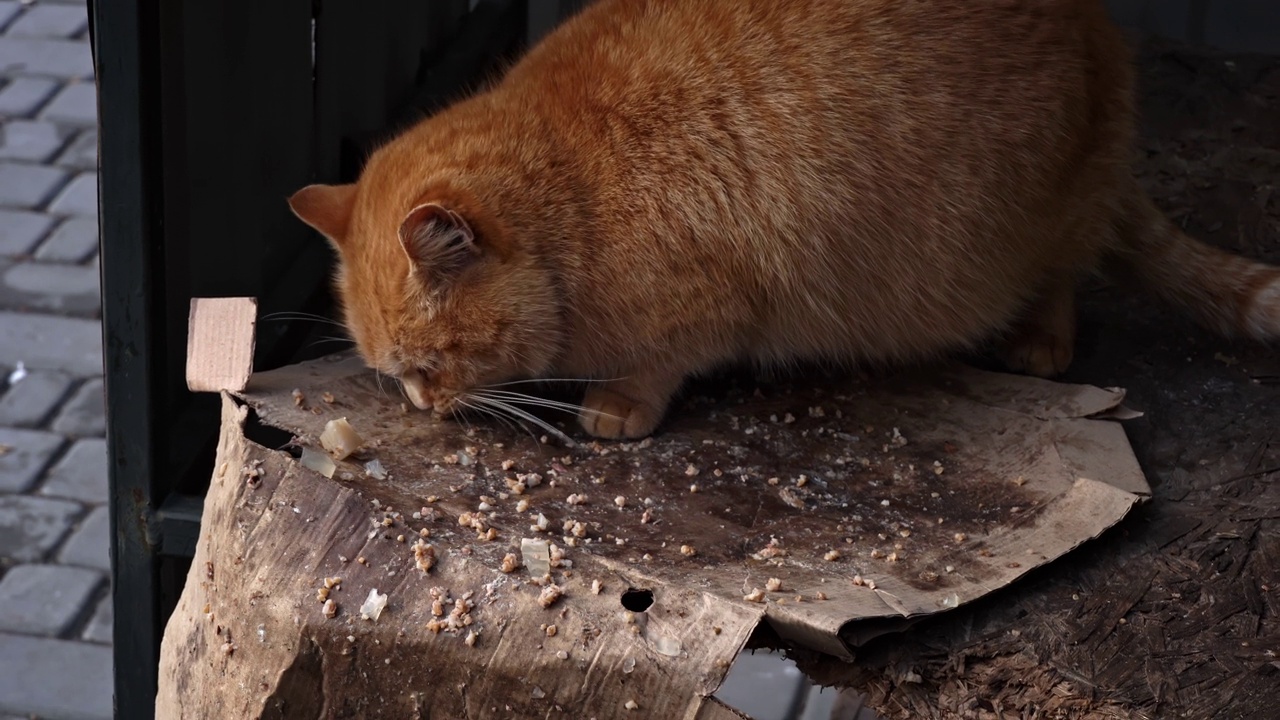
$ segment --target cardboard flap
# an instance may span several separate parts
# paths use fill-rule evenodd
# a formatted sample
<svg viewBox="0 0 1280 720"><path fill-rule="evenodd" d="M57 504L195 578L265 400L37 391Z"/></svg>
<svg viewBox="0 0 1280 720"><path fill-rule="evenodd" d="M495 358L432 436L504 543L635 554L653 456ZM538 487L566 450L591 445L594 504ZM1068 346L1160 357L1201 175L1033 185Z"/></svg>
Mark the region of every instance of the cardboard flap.
<svg viewBox="0 0 1280 720"><path fill-rule="evenodd" d="M244 391L251 374L255 344L257 300L249 297L230 298L193 298L190 303L186 371L187 386L193 392Z"/></svg>

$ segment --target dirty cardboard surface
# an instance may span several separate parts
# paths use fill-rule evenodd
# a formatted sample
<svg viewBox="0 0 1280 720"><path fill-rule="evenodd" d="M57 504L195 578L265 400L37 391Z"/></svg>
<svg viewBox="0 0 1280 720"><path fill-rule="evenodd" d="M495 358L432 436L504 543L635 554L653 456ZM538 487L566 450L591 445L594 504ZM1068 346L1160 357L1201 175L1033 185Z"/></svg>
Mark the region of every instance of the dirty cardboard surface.
<svg viewBox="0 0 1280 720"><path fill-rule="evenodd" d="M438 495L437 510L453 517L476 509L481 497L511 492L507 481L534 474L542 484L495 504L491 524L507 539L529 534L531 522L542 512L556 538L567 520L590 528L572 555L587 556L659 583L699 588L733 604L774 577L783 585L763 606L776 630L835 656L850 656L838 635L844 624L861 619L916 616L956 607L1010 582L1105 530L1149 492L1119 423L1088 418L1120 407L1124 393L959 368L922 381L903 378L878 389L854 381L836 389L821 383L761 388L762 398L743 388L714 401L694 396L659 434L643 443L547 444L487 420L444 421L402 406L353 355L344 355L256 375L243 396L266 421L313 445L326 420L345 416L372 446L367 453L392 474L386 483L370 482L355 464L345 466L360 487L407 507ZM498 560L507 542L475 550ZM531 504L524 514L514 509L521 497ZM292 389L301 389L305 402L294 403ZM856 586L854 576L875 583Z"/></svg>
<svg viewBox="0 0 1280 720"><path fill-rule="evenodd" d="M234 298L194 298L190 302L186 375L188 388L194 392L238 391L243 389L251 374L255 342L257 303L255 298L238 297Z"/></svg>
<svg viewBox="0 0 1280 720"><path fill-rule="evenodd" d="M1125 393L959 368L882 383L806 384L729 389L719 397L691 397L655 438L633 443L581 441L571 448L484 420L439 420L403 405L353 355L342 354L253 376L240 396L266 422L314 448L327 420L344 417L365 437L366 450L343 462L331 481L241 437L244 408L225 400L223 448L195 569L183 599L186 612L229 591L199 574L201 562L235 562L271 589L256 599L263 609L228 603L220 616L243 625L287 607L321 657L358 642L371 657L385 655L416 681L433 672L458 678L456 685L433 685L430 708L485 700L592 710L636 699L664 717L708 717L728 711L709 699L760 619L787 640L849 660L865 622L873 635L899 620L932 614L971 602L1065 553L1118 521L1148 491L1118 422L1091 418L1120 408ZM540 591L523 570L507 575L498 570L508 552L518 557L521 537L556 542L571 567L552 570L567 595L548 611L535 602ZM452 601L470 591L479 630L474 648L462 642L466 632L429 633L431 587L450 589ZM314 588L332 574L344 577L343 621L323 619ZM379 624L351 619L370 586L393 599ZM424 527L439 561L428 575L416 569L411 545ZM653 606L641 615L621 610L621 593L630 587L653 592ZM542 627L550 622L575 639L560 656ZM406 703L368 674L365 681L390 708ZM377 459L391 475L382 481L367 477L361 462ZM259 697L243 700L246 711L284 691L267 682ZM289 639L275 663L297 666L297 641ZM260 479L241 476L258 459L267 466ZM329 670L316 670L314 683L336 683ZM188 622L186 644L207 630ZM462 514L475 514L474 528L459 525ZM407 652L430 661L404 663ZM170 629L176 648L183 625ZM764 602L745 600L757 588ZM277 628L290 639L297 628Z"/></svg>

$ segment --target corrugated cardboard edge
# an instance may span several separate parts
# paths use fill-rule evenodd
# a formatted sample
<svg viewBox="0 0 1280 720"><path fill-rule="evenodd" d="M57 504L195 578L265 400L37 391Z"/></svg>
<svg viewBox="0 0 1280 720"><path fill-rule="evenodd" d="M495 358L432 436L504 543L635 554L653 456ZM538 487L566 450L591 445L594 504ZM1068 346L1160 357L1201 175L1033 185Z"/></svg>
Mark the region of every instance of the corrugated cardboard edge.
<svg viewBox="0 0 1280 720"><path fill-rule="evenodd" d="M187 387L193 392L241 391L246 387L251 374L255 343L257 300L251 297L234 297L230 298L193 298L190 303L186 368Z"/></svg>

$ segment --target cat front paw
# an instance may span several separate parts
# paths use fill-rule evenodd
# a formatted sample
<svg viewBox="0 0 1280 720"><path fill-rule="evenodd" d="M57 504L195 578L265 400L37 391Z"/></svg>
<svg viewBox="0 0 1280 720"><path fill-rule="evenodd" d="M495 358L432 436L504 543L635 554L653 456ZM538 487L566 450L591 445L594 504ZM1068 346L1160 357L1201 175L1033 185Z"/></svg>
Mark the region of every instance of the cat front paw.
<svg viewBox="0 0 1280 720"><path fill-rule="evenodd" d="M579 416L580 425L588 433L595 437L607 439L638 439L648 436L657 428L663 417L666 407L658 408L649 403L634 399L623 393L604 386L598 386L587 389Z"/></svg>

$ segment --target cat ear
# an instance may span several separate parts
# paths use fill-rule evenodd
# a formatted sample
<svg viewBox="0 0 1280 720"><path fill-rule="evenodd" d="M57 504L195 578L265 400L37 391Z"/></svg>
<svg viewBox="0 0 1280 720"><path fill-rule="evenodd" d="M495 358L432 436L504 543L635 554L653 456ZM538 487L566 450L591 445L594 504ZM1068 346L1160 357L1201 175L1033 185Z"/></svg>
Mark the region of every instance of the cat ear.
<svg viewBox="0 0 1280 720"><path fill-rule="evenodd" d="M473 232L467 222L455 212L434 203L419 205L407 214L399 229L399 238L415 272L427 273L435 283L442 283L452 278L478 256L480 251Z"/></svg>
<svg viewBox="0 0 1280 720"><path fill-rule="evenodd" d="M312 184L299 190L288 201L291 209L297 217L325 236L336 246L342 247L346 240L350 221L355 202L356 188L355 184L335 185Z"/></svg>

